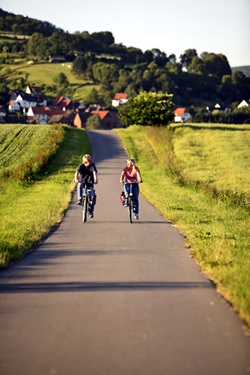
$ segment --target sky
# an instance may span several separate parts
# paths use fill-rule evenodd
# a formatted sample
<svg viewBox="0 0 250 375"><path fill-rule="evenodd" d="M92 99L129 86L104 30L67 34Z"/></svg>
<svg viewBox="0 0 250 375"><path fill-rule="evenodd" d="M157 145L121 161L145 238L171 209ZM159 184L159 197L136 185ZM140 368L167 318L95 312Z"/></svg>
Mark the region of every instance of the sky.
<svg viewBox="0 0 250 375"><path fill-rule="evenodd" d="M13 0L0 0L0 8L8 12L33 18L43 21L47 21L55 26L71 33L86 31L90 33L105 31L111 32L117 44L121 43L127 47L135 47L144 51L156 48L168 55L175 54L178 62L180 55L188 49L195 49L199 56L204 52L220 53L226 56L231 67L250 65L250 0L124 0L77 0L71 1L67 0L44 0L40 1L28 0L17 1Z"/></svg>

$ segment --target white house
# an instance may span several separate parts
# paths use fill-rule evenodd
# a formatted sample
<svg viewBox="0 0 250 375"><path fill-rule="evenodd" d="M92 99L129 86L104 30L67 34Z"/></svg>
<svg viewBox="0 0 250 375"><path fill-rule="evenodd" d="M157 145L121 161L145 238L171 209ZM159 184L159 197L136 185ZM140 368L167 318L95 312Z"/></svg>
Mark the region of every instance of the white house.
<svg viewBox="0 0 250 375"><path fill-rule="evenodd" d="M46 108L42 107L34 107L30 106L27 112L27 121L30 123L36 120L36 119L43 120L46 124L48 120L50 116L49 117L49 112Z"/></svg>
<svg viewBox="0 0 250 375"><path fill-rule="evenodd" d="M44 96L40 88L38 87L28 85L26 88L25 93L33 97L35 102L37 106L47 106L47 101Z"/></svg>
<svg viewBox="0 0 250 375"><path fill-rule="evenodd" d="M250 100L246 101L247 100L242 100L242 101L237 107L237 108L248 107L250 104Z"/></svg>
<svg viewBox="0 0 250 375"><path fill-rule="evenodd" d="M19 103L14 100L10 100L8 104L8 111L11 113L15 112L20 110L20 106Z"/></svg>
<svg viewBox="0 0 250 375"><path fill-rule="evenodd" d="M174 115L175 115L174 120L176 123L183 122L181 123L185 122L190 121L192 117L189 112L186 111L186 108L176 108L174 111Z"/></svg>
<svg viewBox="0 0 250 375"><path fill-rule="evenodd" d="M17 102L19 104L20 108L24 108L35 107L37 105L37 101L36 100L32 95L26 94L19 94L16 99L15 102Z"/></svg>
<svg viewBox="0 0 250 375"><path fill-rule="evenodd" d="M127 94L125 93L116 93L113 100L112 101L112 106L117 107L120 105L125 104L126 104L128 100L127 98Z"/></svg>

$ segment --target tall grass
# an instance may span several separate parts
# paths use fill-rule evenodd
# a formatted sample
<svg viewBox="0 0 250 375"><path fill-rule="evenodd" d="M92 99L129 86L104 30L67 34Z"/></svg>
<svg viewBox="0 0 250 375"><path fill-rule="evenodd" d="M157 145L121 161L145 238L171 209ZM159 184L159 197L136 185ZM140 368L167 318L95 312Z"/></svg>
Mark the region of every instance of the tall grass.
<svg viewBox="0 0 250 375"><path fill-rule="evenodd" d="M29 129L35 133L37 138L37 147L32 150L31 146L28 142L22 146L22 153L27 156L22 159L22 164L30 163L35 157L39 159L39 143L41 152L43 154L45 139L48 145L51 142L55 144L55 139L60 139L54 153L54 147L50 148L51 152L48 159L44 159L45 164L40 164L39 170L34 163L34 169L30 171L25 177L21 176L21 179L14 178L1 175L0 180L0 257L0 266L6 266L15 260L23 256L34 244L38 242L56 225L60 223L71 199L72 193L75 187L73 180L75 171L84 153L91 152L91 146L88 138L84 130L70 128L59 126L55 127L53 131L47 133L45 138L43 131L39 132L36 128L45 129L53 128L41 125L29 125ZM12 131L14 134L19 131L26 129L26 125L12 125ZM0 135L6 129L4 124L0 129ZM9 167L15 169L15 158ZM31 175L33 178L26 178ZM19 143L18 136L16 142ZM56 136L54 132L58 133ZM0 166L0 173L2 169Z"/></svg>
<svg viewBox="0 0 250 375"><path fill-rule="evenodd" d="M208 191L212 192L218 198L230 201L237 206L240 206L250 211L250 174L249 159L250 141L250 128L245 126L231 126L218 129L218 127L212 128L201 128L195 129L194 126L192 132L186 127L176 128L174 140L174 152L181 171L180 174L185 181L200 185Z"/></svg>
<svg viewBox="0 0 250 375"><path fill-rule="evenodd" d="M169 129L162 127L158 128L133 126L126 129L116 129L131 157L135 157L142 172L144 182L141 187L141 192L162 214L165 218L172 221L184 235L190 254L199 264L203 272L216 283L217 288L239 313L242 318L250 325L250 259L249 255L250 241L250 218L248 205L250 192L249 177L250 159L249 150L250 130L243 130L238 127L230 131L212 128L192 128L184 126L178 127L173 126ZM235 190L239 194L244 194L246 201L242 206L234 197ZM228 186L221 177L224 170L233 183ZM214 194L215 189L219 194Z"/></svg>

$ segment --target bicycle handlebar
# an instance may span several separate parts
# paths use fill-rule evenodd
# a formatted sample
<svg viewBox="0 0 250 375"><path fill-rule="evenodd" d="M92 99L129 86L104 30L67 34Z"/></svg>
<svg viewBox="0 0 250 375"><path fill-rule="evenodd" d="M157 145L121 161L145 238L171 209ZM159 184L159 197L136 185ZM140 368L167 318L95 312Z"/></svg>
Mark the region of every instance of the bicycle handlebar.
<svg viewBox="0 0 250 375"><path fill-rule="evenodd" d="M139 183L137 184L144 182L142 181L138 182L140 181L135 181L133 182L121 182L125 185L126 184L132 184Z"/></svg>

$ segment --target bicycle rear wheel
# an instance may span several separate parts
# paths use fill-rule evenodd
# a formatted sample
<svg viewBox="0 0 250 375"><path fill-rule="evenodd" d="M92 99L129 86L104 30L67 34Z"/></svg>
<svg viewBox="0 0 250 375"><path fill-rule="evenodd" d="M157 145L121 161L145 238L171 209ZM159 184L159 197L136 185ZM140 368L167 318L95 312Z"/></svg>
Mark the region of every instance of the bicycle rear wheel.
<svg viewBox="0 0 250 375"><path fill-rule="evenodd" d="M83 222L84 224L87 220L87 205L88 207L87 201L87 197L85 196L82 201L82 216Z"/></svg>

